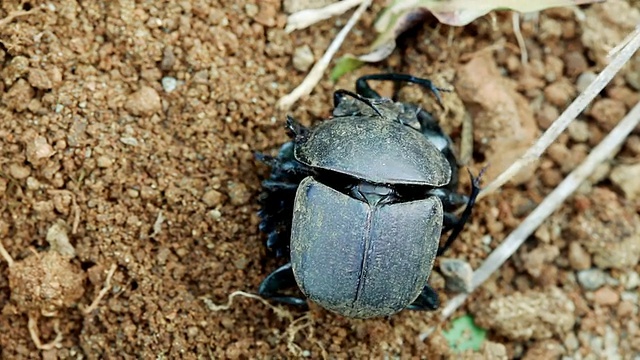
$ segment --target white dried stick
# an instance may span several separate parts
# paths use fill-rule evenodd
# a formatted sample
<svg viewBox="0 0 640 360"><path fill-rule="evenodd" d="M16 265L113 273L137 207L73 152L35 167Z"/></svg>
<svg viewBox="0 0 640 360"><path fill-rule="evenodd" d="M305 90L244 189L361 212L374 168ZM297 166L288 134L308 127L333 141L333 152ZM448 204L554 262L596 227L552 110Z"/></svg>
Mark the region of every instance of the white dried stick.
<svg viewBox="0 0 640 360"><path fill-rule="evenodd" d="M362 3L365 0L344 0L326 6L321 8L313 9L307 9L296 12L288 16L287 20L287 24L285 28L285 32L289 33L297 30L306 28L320 21L331 18L331 17L343 14L352 8Z"/></svg>
<svg viewBox="0 0 640 360"><path fill-rule="evenodd" d="M315 86L320 80L323 74L327 68L331 60L342 44L350 31L365 11L371 4L373 0L364 0L353 14L347 23L332 42L325 53L320 60L316 63L302 83L290 93L279 99L276 105L279 109L284 110L289 108L301 97L309 94Z"/></svg>
<svg viewBox="0 0 640 360"><path fill-rule="evenodd" d="M561 182L501 244L487 258L484 262L474 273L470 289L475 289L488 279L525 241L542 223L550 215L578 188L580 184L590 176L598 165L617 152L626 138L640 122L640 103L638 103L602 141L599 145L594 148L584 161ZM453 298L449 302L443 309L441 315L442 321L454 313L456 309L462 305L469 294L460 294Z"/></svg>
<svg viewBox="0 0 640 360"><path fill-rule="evenodd" d="M571 104L545 132L527 152L493 180L490 184L485 187L479 195L477 201L499 188L511 179L522 169L538 159L541 155L558 137L568 126L605 87L640 47L640 28L636 28L634 34L625 47L618 52L609 64L584 91Z"/></svg>

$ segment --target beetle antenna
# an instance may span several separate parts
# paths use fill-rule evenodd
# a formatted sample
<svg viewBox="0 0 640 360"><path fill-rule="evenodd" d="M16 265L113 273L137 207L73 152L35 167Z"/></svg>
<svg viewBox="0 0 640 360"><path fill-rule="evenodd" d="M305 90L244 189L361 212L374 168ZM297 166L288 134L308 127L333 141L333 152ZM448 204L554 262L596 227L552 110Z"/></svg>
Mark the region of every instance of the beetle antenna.
<svg viewBox="0 0 640 360"><path fill-rule="evenodd" d="M343 96L349 96L364 103L374 110L376 114L382 117L382 115L375 105L373 104L371 100L356 93L343 89L339 89L334 92L334 107L337 107L340 101Z"/></svg>

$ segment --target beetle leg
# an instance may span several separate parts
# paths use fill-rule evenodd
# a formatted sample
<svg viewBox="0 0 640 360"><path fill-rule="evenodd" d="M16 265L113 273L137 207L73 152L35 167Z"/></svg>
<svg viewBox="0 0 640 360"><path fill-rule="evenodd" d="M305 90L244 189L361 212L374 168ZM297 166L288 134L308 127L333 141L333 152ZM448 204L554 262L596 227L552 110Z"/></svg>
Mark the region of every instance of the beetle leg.
<svg viewBox="0 0 640 360"><path fill-rule="evenodd" d="M434 85L431 80L416 77L406 74L389 73L387 74L371 74L360 77L356 82L356 92L359 94L369 98L380 98L380 95L376 92L368 85L367 80L394 81L398 82L399 81L413 83L423 86L430 90L434 95L438 101L439 104L442 105L442 100L440 94L441 91L447 92L452 90L440 88Z"/></svg>
<svg viewBox="0 0 640 360"><path fill-rule="evenodd" d="M301 124L291 116L287 115L286 126L286 127L296 140L304 138L308 135L308 128L307 128Z"/></svg>
<svg viewBox="0 0 640 360"><path fill-rule="evenodd" d="M275 301L292 305L304 307L306 310L308 307L306 300L297 297L280 294L281 291L287 289L297 287L292 268L290 263L287 263L276 270L266 277L260 285L258 292L261 297Z"/></svg>
<svg viewBox="0 0 640 360"><path fill-rule="evenodd" d="M472 186L472 190L470 195L466 206L461 216L457 222L453 227L452 232L449 236L444 245L438 249L437 256L441 255L450 247L453 242L458 236L464 227L471 215L473 206L475 205L475 201L480 191L480 186L479 186L481 178L486 168L484 168L477 177L474 177L470 170L468 170L471 180Z"/></svg>
<svg viewBox="0 0 640 360"><path fill-rule="evenodd" d="M433 311L437 309L440 304L439 297L437 293L431 286L427 284L422 291L416 300L406 308L410 310L429 311Z"/></svg>

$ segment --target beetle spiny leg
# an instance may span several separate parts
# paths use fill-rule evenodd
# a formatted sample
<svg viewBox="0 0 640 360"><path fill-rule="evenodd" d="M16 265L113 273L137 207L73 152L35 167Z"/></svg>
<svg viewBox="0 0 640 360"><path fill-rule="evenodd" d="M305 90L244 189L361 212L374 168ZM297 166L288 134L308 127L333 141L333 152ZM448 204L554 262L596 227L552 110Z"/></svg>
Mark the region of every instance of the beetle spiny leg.
<svg viewBox="0 0 640 360"><path fill-rule="evenodd" d="M382 117L382 115L377 108L372 102L371 100L365 97L353 92L343 89L339 89L334 92L334 106L337 107L342 96L349 96L364 103L374 110L377 115Z"/></svg>
<svg viewBox="0 0 640 360"><path fill-rule="evenodd" d="M295 139L298 140L306 137L308 133L308 129L292 117L288 115L287 114L286 126L287 130L292 134Z"/></svg>
<svg viewBox="0 0 640 360"><path fill-rule="evenodd" d="M485 171L487 167L485 166L480 172L478 176L474 177L471 170L467 169L471 179L472 187L471 193L469 199L465 208L461 216L453 228L451 233L447 239L444 245L438 249L437 256L441 255L450 247L453 242L458 236L471 215L476 199L479 194L481 189L479 185L481 178Z"/></svg>

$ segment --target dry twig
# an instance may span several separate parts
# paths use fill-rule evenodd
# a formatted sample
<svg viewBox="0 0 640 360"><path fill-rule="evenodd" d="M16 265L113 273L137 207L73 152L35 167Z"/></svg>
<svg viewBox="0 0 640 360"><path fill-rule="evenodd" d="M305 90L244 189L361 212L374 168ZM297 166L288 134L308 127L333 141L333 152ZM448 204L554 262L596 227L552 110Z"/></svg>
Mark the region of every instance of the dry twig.
<svg viewBox="0 0 640 360"><path fill-rule="evenodd" d="M111 281L114 274L117 268L117 264L112 264L110 269L105 280L104 285L96 297L89 306L85 309L83 311L84 314L87 315L94 311L97 307L102 298L106 295L111 288Z"/></svg>
<svg viewBox="0 0 640 360"><path fill-rule="evenodd" d="M287 20L287 24L284 31L288 33L298 30L306 28L320 21L328 19L334 16L340 15L363 2L365 0L344 0L316 9L307 9L299 11L288 16Z"/></svg>
<svg viewBox="0 0 640 360"><path fill-rule="evenodd" d="M538 159L542 154L558 137L568 126L605 87L640 47L640 30L636 30L633 38L628 41L627 45L617 53L610 63L596 78L572 103L545 132L527 152L502 173L487 186L482 191L478 197L478 200L495 191L511 179L522 169Z"/></svg>
<svg viewBox="0 0 640 360"><path fill-rule="evenodd" d="M62 347L62 341L63 337L61 332L59 328L59 319L54 319L54 330L56 333L55 339L48 343L44 344L40 341L38 326L38 315L30 313L28 316L28 330L31 338L33 342L37 349L42 350L50 350Z"/></svg>
<svg viewBox="0 0 640 360"><path fill-rule="evenodd" d="M617 152L626 138L640 122L640 103L638 103L621 121L598 146L594 148L584 161L561 182L540 204L487 258L484 262L474 273L472 280L471 289L475 289L490 277L524 242L542 223L550 215L591 175L598 165ZM460 306L468 296L468 294L460 294L451 300L442 310L441 319L446 319Z"/></svg>
<svg viewBox="0 0 640 360"><path fill-rule="evenodd" d="M331 60L342 44L350 31L365 11L371 4L373 0L364 0L356 10L342 30L338 34L332 42L323 56L313 67L303 82L290 93L279 99L276 106L281 110L285 110L291 107L300 97L308 95L319 81L327 68Z"/></svg>
<svg viewBox="0 0 640 360"><path fill-rule="evenodd" d="M4 26L8 24L16 18L30 14L34 11L33 10L25 11L20 10L22 11L15 11L8 14L5 18L1 19L0 20L0 27Z"/></svg>
<svg viewBox="0 0 640 360"><path fill-rule="evenodd" d="M233 303L233 299L238 296L246 297L257 300L273 310L279 318L289 319L288 320L293 322L293 317L290 312L276 307L265 300L261 297L257 295L237 290L239 291L235 291L228 296L228 300L226 304L222 305L215 304L211 299L205 297L201 297L206 306L212 311L216 312L230 309Z"/></svg>

